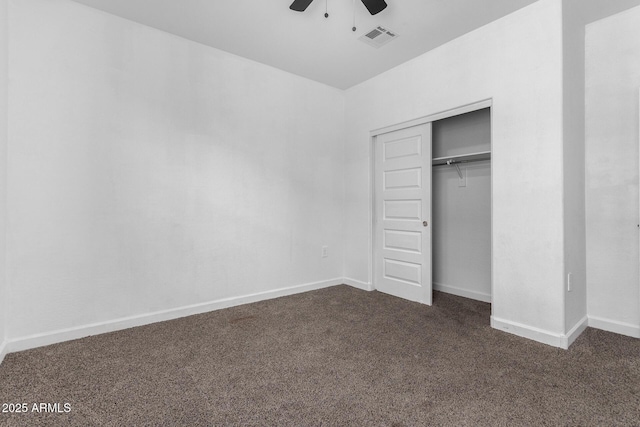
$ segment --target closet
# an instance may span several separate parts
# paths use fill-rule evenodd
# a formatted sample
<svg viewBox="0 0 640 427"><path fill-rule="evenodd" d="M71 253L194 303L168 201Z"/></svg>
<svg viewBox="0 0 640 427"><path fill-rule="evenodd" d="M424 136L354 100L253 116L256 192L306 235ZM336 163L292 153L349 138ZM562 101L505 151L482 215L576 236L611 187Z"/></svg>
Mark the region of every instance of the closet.
<svg viewBox="0 0 640 427"><path fill-rule="evenodd" d="M432 277L433 289L491 303L491 128L490 107L432 122Z"/></svg>
<svg viewBox="0 0 640 427"><path fill-rule="evenodd" d="M372 180L373 184L372 211L372 276L375 289L405 299L431 305L433 289L491 303L491 139L490 100L423 118L372 131Z"/></svg>

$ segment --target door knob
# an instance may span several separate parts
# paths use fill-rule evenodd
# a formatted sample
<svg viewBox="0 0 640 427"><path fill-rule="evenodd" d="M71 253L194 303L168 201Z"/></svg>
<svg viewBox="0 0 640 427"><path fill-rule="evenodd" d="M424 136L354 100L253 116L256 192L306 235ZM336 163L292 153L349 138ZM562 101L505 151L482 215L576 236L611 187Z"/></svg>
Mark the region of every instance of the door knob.
<svg viewBox="0 0 640 427"><path fill-rule="evenodd" d="M422 223L424 227L427 227L428 225L428 221L424 220L426 221L422 221L424 222Z"/></svg>

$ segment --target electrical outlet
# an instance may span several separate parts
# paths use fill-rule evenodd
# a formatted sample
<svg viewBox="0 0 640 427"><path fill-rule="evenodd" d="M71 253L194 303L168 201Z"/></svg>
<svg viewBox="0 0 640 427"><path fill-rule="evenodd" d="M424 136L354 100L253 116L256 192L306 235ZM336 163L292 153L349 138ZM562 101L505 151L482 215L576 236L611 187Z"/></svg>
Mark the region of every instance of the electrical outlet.
<svg viewBox="0 0 640 427"><path fill-rule="evenodd" d="M322 246L321 256L324 258L328 257L328 246Z"/></svg>
<svg viewBox="0 0 640 427"><path fill-rule="evenodd" d="M572 291L572 274L570 271L567 275L567 291L570 292Z"/></svg>

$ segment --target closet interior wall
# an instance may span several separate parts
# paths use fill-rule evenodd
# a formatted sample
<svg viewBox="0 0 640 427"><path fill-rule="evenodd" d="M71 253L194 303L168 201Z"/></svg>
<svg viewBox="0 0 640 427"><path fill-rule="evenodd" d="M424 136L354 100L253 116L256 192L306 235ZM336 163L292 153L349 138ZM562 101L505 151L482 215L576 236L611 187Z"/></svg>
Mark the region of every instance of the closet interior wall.
<svg viewBox="0 0 640 427"><path fill-rule="evenodd" d="M433 236L433 289L491 303L491 176L490 159L465 163L459 163L459 168L463 179L454 165L433 166L432 194ZM472 153L491 151L491 129L490 108L480 110L433 122L433 158L462 155Z"/></svg>

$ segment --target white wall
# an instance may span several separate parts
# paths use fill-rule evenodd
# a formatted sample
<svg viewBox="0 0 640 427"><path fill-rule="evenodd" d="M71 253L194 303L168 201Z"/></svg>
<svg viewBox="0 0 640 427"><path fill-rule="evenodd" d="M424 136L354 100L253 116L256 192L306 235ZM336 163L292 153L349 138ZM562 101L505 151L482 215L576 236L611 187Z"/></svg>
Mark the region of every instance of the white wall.
<svg viewBox="0 0 640 427"><path fill-rule="evenodd" d="M585 184L585 25L640 4L640 0L618 0L614 2L603 2L599 0L563 0L563 87L564 147L563 160L564 164L565 256L565 275L572 273L571 290L565 289L565 326L567 333L575 332L572 336L574 339L587 324L587 301L586 231ZM592 322L591 326L598 326Z"/></svg>
<svg viewBox="0 0 640 427"><path fill-rule="evenodd" d="M453 41L347 91L346 210L346 253L345 276L364 282L371 282L370 235L370 148L369 131L375 129L489 98L493 98L493 159L493 326L556 345L562 345L564 331L564 272L562 151L562 32L561 1L542 0L506 17Z"/></svg>
<svg viewBox="0 0 640 427"><path fill-rule="evenodd" d="M565 273L565 333L577 328L574 338L587 326L586 300L587 296L586 282L585 203L585 120L584 43L584 0L563 0L563 130L564 146L563 161L564 195ZM568 277L571 273L571 283L569 288Z"/></svg>
<svg viewBox="0 0 640 427"><path fill-rule="evenodd" d="M278 289L307 284L323 285L343 276L342 229L343 196L344 96L341 91L64 0L9 0L10 26L9 183L8 189L10 262L9 337L13 342L77 328L248 295L264 296ZM320 258L322 245L329 246L329 258Z"/></svg>
<svg viewBox="0 0 640 427"><path fill-rule="evenodd" d="M586 30L586 187L588 311L590 325L640 338L640 303L638 263L639 256L638 237L638 125L638 94L640 86L640 6L589 25Z"/></svg>
<svg viewBox="0 0 640 427"><path fill-rule="evenodd" d="M7 128L7 111L8 107L7 102L8 76L8 31L7 0L0 0L0 363L4 357L6 333L5 324L6 311L8 307L6 297L6 216L7 206L6 202L7 140L8 131Z"/></svg>
<svg viewBox="0 0 640 427"><path fill-rule="evenodd" d="M432 195L433 255L433 283L434 289L487 302L491 302L491 178L490 161L482 161L460 166L466 178L466 186L460 188L458 171L452 166L441 166L433 169Z"/></svg>

